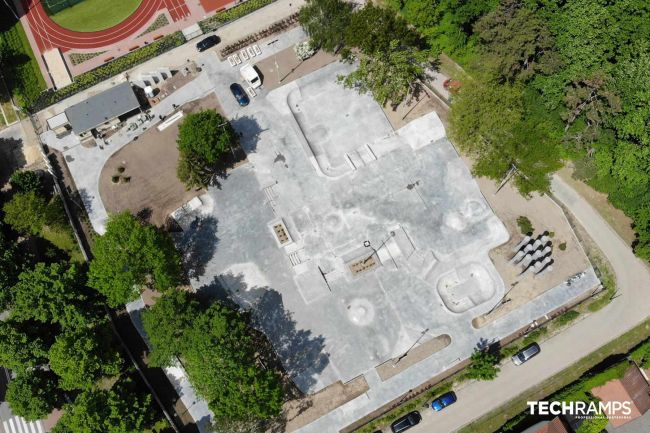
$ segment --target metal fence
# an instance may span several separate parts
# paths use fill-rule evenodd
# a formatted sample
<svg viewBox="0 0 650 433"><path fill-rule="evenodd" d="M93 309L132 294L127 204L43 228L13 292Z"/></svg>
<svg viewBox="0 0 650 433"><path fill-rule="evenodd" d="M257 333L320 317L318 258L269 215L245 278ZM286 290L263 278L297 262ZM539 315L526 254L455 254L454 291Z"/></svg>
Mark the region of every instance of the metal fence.
<svg viewBox="0 0 650 433"><path fill-rule="evenodd" d="M53 15L63 10L71 7L86 0L43 0L42 3L48 15Z"/></svg>

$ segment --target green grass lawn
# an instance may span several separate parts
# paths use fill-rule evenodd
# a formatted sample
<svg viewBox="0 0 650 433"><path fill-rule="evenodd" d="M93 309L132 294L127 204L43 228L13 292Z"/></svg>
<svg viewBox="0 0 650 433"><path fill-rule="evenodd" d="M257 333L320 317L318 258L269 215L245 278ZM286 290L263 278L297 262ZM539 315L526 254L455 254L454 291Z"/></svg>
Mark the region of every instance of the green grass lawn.
<svg viewBox="0 0 650 433"><path fill-rule="evenodd" d="M0 43L8 48L7 61L2 73L16 103L22 106L29 105L29 101L34 99L47 87L24 30L19 22L11 22L8 14L4 15L0 19Z"/></svg>
<svg viewBox="0 0 650 433"><path fill-rule="evenodd" d="M87 32L103 30L111 27L123 21L135 11L143 0L86 0L69 8L63 10L51 16L52 20L61 26L68 29L81 32Z"/></svg>

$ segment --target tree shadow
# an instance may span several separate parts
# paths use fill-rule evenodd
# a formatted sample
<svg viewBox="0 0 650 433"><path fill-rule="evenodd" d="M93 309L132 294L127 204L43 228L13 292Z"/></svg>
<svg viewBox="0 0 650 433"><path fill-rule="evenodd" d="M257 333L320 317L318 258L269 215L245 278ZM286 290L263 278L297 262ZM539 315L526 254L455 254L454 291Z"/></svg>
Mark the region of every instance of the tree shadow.
<svg viewBox="0 0 650 433"><path fill-rule="evenodd" d="M329 354L325 352L325 339L322 335L314 336L311 330L305 329L298 329L297 323L293 317L293 313L285 308L282 296L278 291L268 287L248 287L243 275L224 274L216 277L211 284L201 287L196 295L202 298L212 300L218 300L232 306L236 306L250 312L252 325L266 336L272 345L274 353L268 353L263 357L271 361L276 355L279 360L278 366L293 380L299 391L291 397L295 398L301 393L307 393L317 382L319 375L329 365ZM263 352L263 345L259 348Z"/></svg>
<svg viewBox="0 0 650 433"><path fill-rule="evenodd" d="M180 232L175 235L175 240L182 256L184 269L186 270L188 278L193 279L197 279L204 275L206 266L209 261L213 256L219 241L217 235L218 225L218 221L215 217L211 216L195 217L186 229Z"/></svg>
<svg viewBox="0 0 650 433"><path fill-rule="evenodd" d="M23 152L23 140L12 137L0 137L0 187L8 182L11 175L14 171L26 165L26 161Z"/></svg>
<svg viewBox="0 0 650 433"><path fill-rule="evenodd" d="M256 152L261 133L266 130L261 128L261 127L256 119L250 116L235 117L231 122L232 126L238 134L240 138L240 147L246 154Z"/></svg>
<svg viewBox="0 0 650 433"><path fill-rule="evenodd" d="M92 202L93 198L84 187L78 190L77 197L74 197L74 200L77 205L82 205L85 209L86 213L89 215L91 214L93 209Z"/></svg>

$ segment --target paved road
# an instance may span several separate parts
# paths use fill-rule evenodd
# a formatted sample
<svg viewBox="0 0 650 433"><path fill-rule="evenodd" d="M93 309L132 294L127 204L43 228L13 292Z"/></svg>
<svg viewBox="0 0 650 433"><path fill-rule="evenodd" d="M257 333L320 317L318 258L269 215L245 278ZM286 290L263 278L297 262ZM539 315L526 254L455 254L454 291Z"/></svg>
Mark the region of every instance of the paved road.
<svg viewBox="0 0 650 433"><path fill-rule="evenodd" d="M620 295L602 310L577 323L566 331L548 340L541 345L542 353L524 365L516 368L510 361L505 363L498 378L490 382L472 382L457 391L458 403L437 414L430 410L422 410L423 422L411 432L453 432L482 415L497 408L515 397L527 388L537 384L556 374L589 353L619 336L650 316L650 303L647 298L650 293L650 273L644 264L636 258L629 247L588 203L556 175L552 181L552 190L556 198L566 205L602 250L612 265L617 279Z"/></svg>

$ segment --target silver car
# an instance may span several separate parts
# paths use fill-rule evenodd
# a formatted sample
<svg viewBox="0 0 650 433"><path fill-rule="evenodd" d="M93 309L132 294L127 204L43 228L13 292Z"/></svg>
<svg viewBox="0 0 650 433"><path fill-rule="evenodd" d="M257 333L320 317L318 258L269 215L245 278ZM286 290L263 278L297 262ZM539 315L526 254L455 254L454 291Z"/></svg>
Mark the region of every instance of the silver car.
<svg viewBox="0 0 650 433"><path fill-rule="evenodd" d="M540 353L540 348L537 343L533 343L526 347L521 350L511 358L515 365L520 365L526 362L533 357Z"/></svg>

